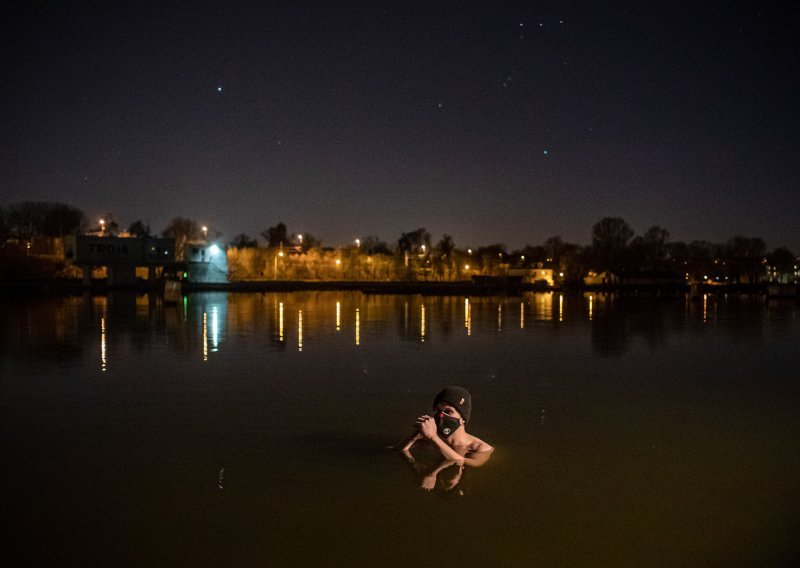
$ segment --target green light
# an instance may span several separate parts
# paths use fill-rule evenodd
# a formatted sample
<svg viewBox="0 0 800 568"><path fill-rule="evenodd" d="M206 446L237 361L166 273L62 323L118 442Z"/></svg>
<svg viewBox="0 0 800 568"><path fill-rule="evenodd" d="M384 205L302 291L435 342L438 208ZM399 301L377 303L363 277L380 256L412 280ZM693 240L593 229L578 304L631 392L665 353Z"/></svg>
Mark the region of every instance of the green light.
<svg viewBox="0 0 800 568"><path fill-rule="evenodd" d="M188 272L184 272L183 274L183 278L185 279L188 278Z"/></svg>

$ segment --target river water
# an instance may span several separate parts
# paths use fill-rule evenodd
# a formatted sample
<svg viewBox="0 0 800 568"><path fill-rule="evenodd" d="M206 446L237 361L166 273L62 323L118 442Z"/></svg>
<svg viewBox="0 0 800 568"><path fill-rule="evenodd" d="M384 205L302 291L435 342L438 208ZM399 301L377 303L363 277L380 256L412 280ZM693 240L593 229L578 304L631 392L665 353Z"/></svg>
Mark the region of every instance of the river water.
<svg viewBox="0 0 800 568"><path fill-rule="evenodd" d="M22 565L95 566L597 566L790 566L800 560L800 306L756 297L650 298L533 293L519 297L447 297L367 295L356 292L298 292L294 293L192 294L177 305L163 305L160 298L131 294L4 301L0 334L4 512L8 555L17 550ZM439 460L421 447L414 465L386 447L407 435L416 417L428 411L435 392L452 383L470 389L474 399L469 431L497 447L489 462L481 468L444 468L429 491L420 487Z"/></svg>

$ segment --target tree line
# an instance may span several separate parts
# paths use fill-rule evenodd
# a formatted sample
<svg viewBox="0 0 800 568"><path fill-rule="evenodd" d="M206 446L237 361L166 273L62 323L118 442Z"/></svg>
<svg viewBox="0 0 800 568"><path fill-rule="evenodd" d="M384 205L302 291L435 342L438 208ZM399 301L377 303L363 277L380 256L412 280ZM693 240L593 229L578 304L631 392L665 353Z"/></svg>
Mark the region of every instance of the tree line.
<svg viewBox="0 0 800 568"><path fill-rule="evenodd" d="M702 240L672 241L668 230L659 226L651 227L639 235L621 217L604 217L591 227L591 242L587 245L566 242L556 234L541 243L511 250L503 243L494 243L470 249L458 248L452 236L445 233L435 244L431 235L424 227L402 233L392 244L375 236L368 236L345 247L327 247L311 233L291 233L282 221L261 231L263 246L244 232L235 236L226 244L235 249L261 248L286 250L291 253L305 254L313 250L329 253L336 250L359 255L390 257L407 267L416 267L440 277L468 270L491 274L510 268L552 267L564 282L579 282L588 271L620 273L640 271L668 271L685 275L696 281L710 279L755 282L764 278L765 270L793 274L798 263L797 255L783 245L769 250L763 238L735 235L722 244ZM117 234L121 230L111 215L107 215L102 226L91 226L81 210L63 203L27 201L0 207L0 235L3 243L58 237L85 231ZM194 219L176 216L160 232L161 236L175 239L178 253L186 242L209 238L217 241L223 235L200 226ZM150 226L137 219L122 232L135 236L151 235Z"/></svg>

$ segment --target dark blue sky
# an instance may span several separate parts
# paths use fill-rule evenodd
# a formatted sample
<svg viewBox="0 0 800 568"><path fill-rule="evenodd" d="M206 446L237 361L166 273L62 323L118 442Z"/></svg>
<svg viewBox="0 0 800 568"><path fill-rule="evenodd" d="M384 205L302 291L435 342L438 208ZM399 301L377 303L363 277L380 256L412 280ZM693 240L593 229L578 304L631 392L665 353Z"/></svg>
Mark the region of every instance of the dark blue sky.
<svg viewBox="0 0 800 568"><path fill-rule="evenodd" d="M152 3L22 2L5 16L5 85L2 110L1 204L30 199L69 202L94 218L111 211L122 226L141 218L160 231L174 215L192 217L231 238L242 231L254 235L282 220L292 232L310 232L332 246L372 234L393 243L401 233L424 225L437 239L447 231L461 247L501 242L517 248L558 234L570 242L589 243L591 226L603 216L622 216L638 233L657 223L670 231L674 240L724 241L736 234L764 237L770 247L785 245L800 252L800 112L800 43L788 3L508 2L165 2Z"/></svg>

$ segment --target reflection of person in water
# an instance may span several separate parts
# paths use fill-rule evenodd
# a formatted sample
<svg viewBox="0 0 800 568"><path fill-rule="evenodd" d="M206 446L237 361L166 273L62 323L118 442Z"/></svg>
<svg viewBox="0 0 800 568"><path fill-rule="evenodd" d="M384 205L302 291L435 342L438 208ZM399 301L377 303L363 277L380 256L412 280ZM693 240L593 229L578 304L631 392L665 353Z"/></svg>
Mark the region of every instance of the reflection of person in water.
<svg viewBox="0 0 800 568"><path fill-rule="evenodd" d="M427 490L433 489L436 485L438 475L451 467L455 467L456 475L448 475L446 480L441 483L445 491L452 489L460 482L465 466L479 467L487 462L494 449L491 445L466 432L465 426L471 415L471 397L469 391L460 387L452 386L446 388L436 395L433 404L433 416L423 415L417 418L414 432L405 440L396 446L419 474L418 462L410 451L419 441L435 449L442 459L434 468L423 467L422 487Z"/></svg>

